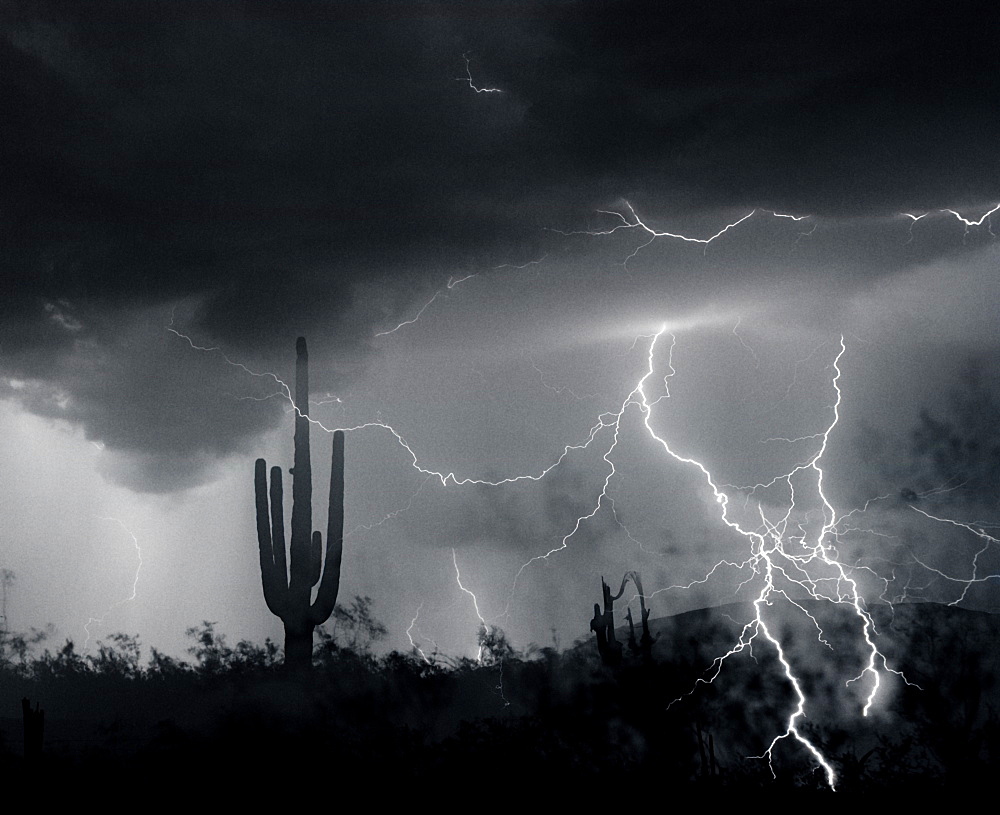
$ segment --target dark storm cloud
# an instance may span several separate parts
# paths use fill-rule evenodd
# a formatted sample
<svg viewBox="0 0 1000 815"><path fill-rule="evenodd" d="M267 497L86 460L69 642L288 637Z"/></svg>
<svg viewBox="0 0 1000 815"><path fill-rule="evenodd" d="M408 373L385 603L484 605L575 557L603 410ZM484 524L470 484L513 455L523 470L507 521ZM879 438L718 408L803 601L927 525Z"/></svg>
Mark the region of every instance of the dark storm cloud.
<svg viewBox="0 0 1000 815"><path fill-rule="evenodd" d="M10 3L0 13L0 117L2 258L5 290L0 333L5 371L65 394L90 435L133 455L169 456L173 450L197 472L205 457L231 451L262 426L208 410L190 410L151 429L115 406L121 401L161 406L173 399L163 376L73 377L82 347L99 346L118 371L162 370L132 344L116 343L112 314L194 301L187 327L235 352L278 353L295 334L314 332L361 364L376 315L355 302L360 283L419 291L422 280L536 255L546 226L564 226L624 195L665 211L760 205L803 212L854 215L991 201L998 188L994 6L839 4L496 3L130 2ZM465 52L477 83L503 88L504 94L477 94L463 81Z"/></svg>

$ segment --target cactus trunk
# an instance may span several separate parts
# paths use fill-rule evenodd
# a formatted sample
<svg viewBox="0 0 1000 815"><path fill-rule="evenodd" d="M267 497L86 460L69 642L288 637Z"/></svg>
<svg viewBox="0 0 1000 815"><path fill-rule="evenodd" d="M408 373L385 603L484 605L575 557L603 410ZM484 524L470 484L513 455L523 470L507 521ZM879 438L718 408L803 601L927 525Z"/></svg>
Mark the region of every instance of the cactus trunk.
<svg viewBox="0 0 1000 815"><path fill-rule="evenodd" d="M265 459L257 459L255 470L255 491L258 539L263 592L269 610L283 620L285 632L285 665L292 669L310 669L314 628L327 620L335 607L339 584L343 545L344 435L341 430L333 433L331 477L325 563L321 533L312 529L312 479L309 440L309 402L308 357L305 339L299 338L296 345L295 420L292 489L291 539L286 560L282 476L280 467L271 468L270 490L268 490ZM312 590L318 584L316 598L312 601Z"/></svg>

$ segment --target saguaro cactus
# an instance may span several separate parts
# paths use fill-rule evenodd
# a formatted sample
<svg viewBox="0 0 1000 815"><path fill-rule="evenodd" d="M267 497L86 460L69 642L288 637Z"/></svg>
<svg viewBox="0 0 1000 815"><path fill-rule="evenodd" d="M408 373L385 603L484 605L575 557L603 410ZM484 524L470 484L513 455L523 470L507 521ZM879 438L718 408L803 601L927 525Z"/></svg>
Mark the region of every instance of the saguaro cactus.
<svg viewBox="0 0 1000 815"><path fill-rule="evenodd" d="M594 616L589 627L597 634L598 648L603 664L613 667L620 665L622 656L622 646L615 637L613 607L614 601L620 598L624 590L625 583L623 579L622 587L617 595L612 595L611 590L602 577L602 590L604 605L604 611L602 615L599 604L594 603Z"/></svg>
<svg viewBox="0 0 1000 815"><path fill-rule="evenodd" d="M636 588L640 603L642 630L642 636L639 642L639 650L645 660L650 661L652 657L652 647L656 640L650 633L648 622L650 612L645 605L645 598L639 573L635 571L629 571L623 579L623 588L626 580L631 578ZM629 609L631 634L630 647L634 639L634 626L631 620L631 613Z"/></svg>
<svg viewBox="0 0 1000 815"><path fill-rule="evenodd" d="M631 579L636 587L640 602L642 629L642 639L637 643L635 637L635 628L630 607L626 611L630 630L628 643L631 651L640 653L646 661L651 660L652 648L655 638L651 636L648 624L649 611L646 607L639 572L629 571L624 574L619 593L612 595L611 590L602 577L602 591L604 603L603 614L599 604L594 604L594 616L589 627L597 634L598 649L604 664L611 666L620 665L622 656L622 646L615 638L613 604L623 595L627 582Z"/></svg>
<svg viewBox="0 0 1000 815"><path fill-rule="evenodd" d="M255 467L255 495L260 564L264 597L269 610L283 621L285 633L285 665L294 669L308 669L311 665L313 629L327 620L335 607L339 586L343 546L344 436L342 430L333 433L331 474L325 564L323 560L321 532L312 530L312 480L309 440L309 403L308 358L305 338L299 337L296 344L294 462L291 470L293 502L291 522L290 562L286 567L286 556L281 467L271 467L269 509L265 459L257 459ZM317 596L312 601L312 589L318 584Z"/></svg>

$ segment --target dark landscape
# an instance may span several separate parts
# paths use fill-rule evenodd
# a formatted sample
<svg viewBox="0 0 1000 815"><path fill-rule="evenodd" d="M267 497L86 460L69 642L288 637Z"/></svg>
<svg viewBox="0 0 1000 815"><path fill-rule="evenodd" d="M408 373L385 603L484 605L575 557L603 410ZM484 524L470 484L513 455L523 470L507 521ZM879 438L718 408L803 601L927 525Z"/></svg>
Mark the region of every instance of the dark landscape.
<svg viewBox="0 0 1000 815"><path fill-rule="evenodd" d="M736 604L650 621L655 643L651 662L629 652L615 670L602 665L592 640L562 651L547 646L524 653L510 648L499 632L486 640L482 663L393 652L376 658L370 650L379 633L375 620L344 617L336 637L322 632L314 654L314 670L306 678L287 675L275 644L229 643L207 623L190 629L190 657L180 661L157 654L143 664L133 637L115 637L89 657L43 641L27 651L22 639L6 637L0 703L11 714L25 697L45 703L45 746L40 755L23 756L20 716L8 715L1 722L6 773L25 778L58 778L68 783L111 783L119 794L138 792L170 778L216 777L222 794L235 800L256 795L247 777L299 776L372 789L372 800L404 800L436 790L455 796L508 795L559 779L561 801L612 800L627 790L643 795L665 787L697 790L716 796L830 794L821 773L790 744L775 751L776 780L760 757L789 709L787 686L769 653L735 658L715 682L685 697L717 654L739 634L732 621L748 610ZM924 690L894 688L892 701L867 720L848 710L827 708L828 717L805 728L837 766L839 794L891 794L900 802L918 802L922 796L988 791L1000 744L996 648L998 622L990 615L927 603L873 608L890 661ZM819 672L805 672L812 694L829 703L842 691ZM839 646L850 641L839 629L830 638Z"/></svg>

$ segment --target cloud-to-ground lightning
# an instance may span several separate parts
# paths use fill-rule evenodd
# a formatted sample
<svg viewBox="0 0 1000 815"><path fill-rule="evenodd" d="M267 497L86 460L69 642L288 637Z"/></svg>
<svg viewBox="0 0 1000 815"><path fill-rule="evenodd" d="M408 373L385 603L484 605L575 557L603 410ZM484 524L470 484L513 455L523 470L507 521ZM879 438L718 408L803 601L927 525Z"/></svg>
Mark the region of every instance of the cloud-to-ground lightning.
<svg viewBox="0 0 1000 815"><path fill-rule="evenodd" d="M840 362L847 350L843 335L832 363L830 419L818 432L766 440L811 444L815 447L786 472L742 489L718 483L707 467L696 458L677 452L666 436L654 427L654 408L669 395L669 379L675 372L671 358L677 338L664 327L650 335L644 372L616 411L602 412L580 440L565 445L557 457L532 472L513 474L490 480L426 466L398 429L379 419L339 428L329 427L310 416L308 421L325 431L379 429L389 432L411 457L410 465L429 480L437 480L443 487L469 485L494 486L540 481L573 454L599 445L605 472L596 499L554 546L526 561L514 576L502 618L509 615L519 579L530 566L565 549L580 529L607 506L621 527L609 488L617 472L614 459L623 422L630 415L637 415L650 441L671 460L698 471L719 512L719 521L749 543L747 555L719 561L703 577L686 585L655 590L651 595L672 588L687 588L707 581L722 568L749 573L739 586L758 580L762 583L753 603L755 617L746 623L735 646L714 661L701 682L712 682L730 657L752 647L754 640L770 645L794 694L794 709L763 755L770 763L776 746L786 738L798 742L817 763L831 789L837 780L831 763L801 729L809 701L779 636L766 618L771 602L782 598L810 618L826 646L818 621L778 583L795 587L810 597L845 607L854 615L867 657L850 683L863 681L868 689L861 712L866 717L880 688L883 671L901 675L889 665L875 643L875 627L853 573L862 566L841 562L836 546L841 522L853 513L840 516L825 493L822 461L839 420L842 399ZM652 229L625 203L632 220L620 212L602 211L621 221L606 230L561 234L609 235L622 230L639 230L647 237L625 262L658 238L673 238L706 246L755 214L755 209L705 239ZM758 499L754 523L734 518L729 490L744 493L743 511L748 509L755 495L781 486L788 493L787 504L776 516ZM272 377L295 412L300 412L287 385L273 373L256 373L226 356L218 348L198 346L187 336L169 327L195 350L220 353L226 361L255 376ZM817 530L807 532L808 518L796 518L798 494L806 487L817 503L822 521ZM490 631L475 594L463 584L455 549L451 550L456 583L471 599L481 630ZM414 318L378 335L390 334L416 321L438 297L475 274L452 279L420 309ZM656 362L664 333L672 338L666 365ZM405 633L418 654L428 659L411 637L420 608ZM739 318L731 332L756 359L756 355L739 334ZM798 221L808 218L767 211L770 216ZM654 377L659 364L666 371L662 377ZM481 642L477 659L481 662L483 647Z"/></svg>
<svg viewBox="0 0 1000 815"><path fill-rule="evenodd" d="M821 465L830 437L839 422L842 397L840 360L847 351L843 336L832 364L835 399L829 407L832 418L822 431L797 439L818 441L817 449L787 472L750 488L751 492L786 483L790 501L780 518L768 518L762 503L756 505L760 524L750 529L730 515L730 498L701 461L677 452L652 424L654 406L669 396L667 379L675 370L671 360L662 393L649 390L656 367L655 355L658 342L666 331L665 326L653 336L649 346L646 371L615 414L603 414L598 429L609 428L612 437L602 457L608 466L600 493L588 512L581 515L557 545L525 562L515 576L505 615L509 611L518 580L528 567L565 549L577 531L603 508L616 467L611 457L617 447L622 421L631 407L637 411L650 438L674 461L698 469L719 510L722 523L748 540L750 555L741 562L719 561L700 582L706 582L719 568L730 567L751 572L741 586L760 576L764 581L754 601L755 617L746 623L736 645L714 662L705 683L714 681L728 658L749 648L758 635L772 646L786 679L795 692L796 706L787 720L784 731L774 737L764 754L770 765L776 745L784 739L795 738L819 764L830 787L834 789L836 778L832 765L817 746L800 729L800 720L806 715L807 697L782 643L767 622L765 609L780 596L808 616L817 630L820 641L829 647L817 620L784 590L776 586L776 576L804 591L809 597L848 606L856 617L867 655L859 674L848 680L848 685L867 677L871 685L861 712L867 717L880 686L880 670L902 675L889 666L874 642L874 625L850 566L841 562L834 546L838 533L839 516L823 490L824 472ZM796 503L796 482L802 474L811 476L823 516L822 526L811 540L800 523L792 524ZM832 594L821 592L820 584L833 584ZM676 339L671 335L671 358Z"/></svg>
<svg viewBox="0 0 1000 815"><path fill-rule="evenodd" d="M457 561L457 554L454 548L452 550L452 558L455 571L455 579L460 590L472 598L473 606L476 615L480 623L480 630L484 632L489 630L489 626L486 620L481 613L476 595L469 589L463 585L459 568ZM477 661L482 662L483 645L480 643L477 655Z"/></svg>
<svg viewBox="0 0 1000 815"><path fill-rule="evenodd" d="M432 664L431 661L413 638L412 633L415 629L423 604L421 603L418 607L405 633L409 641L411 648L423 659L426 664Z"/></svg>
<svg viewBox="0 0 1000 815"><path fill-rule="evenodd" d="M310 421L329 433L335 429L354 430L376 427L389 431L412 458L411 465L426 476L434 476L443 486L480 485L498 486L525 481L540 481L574 452L589 449L599 437L610 436L601 457L607 467L598 496L587 513L582 514L559 542L544 553L528 559L515 574L502 618L509 614L520 577L531 565L564 550L583 525L599 513L609 498L609 487L617 471L613 459L624 418L632 410L636 410L649 437L669 458L699 471L719 510L722 523L748 540L751 552L741 560L724 560L712 567L703 580L707 580L721 567L750 571L742 586L758 576L764 581L754 602L755 616L744 628L737 645L714 662L708 682L713 681L729 657L749 647L758 635L771 645L797 698L783 731L774 738L765 754L769 761L778 742L791 737L800 742L821 767L831 788L836 778L829 761L799 727L808 702L783 646L765 620L765 609L777 596L789 599L795 607L805 612L818 628L818 622L775 583L777 576L805 591L811 597L849 606L857 617L868 656L859 674L849 681L869 678L870 688L862 713L867 715L880 686L880 670L892 671L874 643L874 627L849 566L840 562L831 541L837 534L838 515L823 491L823 471L820 463L837 422L842 398L840 360L847 349L842 336L832 365L835 400L829 407L833 418L822 431L802 438L820 441L817 449L789 471L748 488L750 493L773 487L780 482L786 484L790 494L789 504L780 518L768 518L762 504L758 503L759 524L749 529L730 515L730 498L701 461L678 453L652 425L654 407L669 396L669 379L675 372L672 360L676 339L672 334L668 358L657 391L652 393L658 345L667 330L665 326L650 336L645 372L615 412L602 413L581 442L567 445L555 461L533 473L514 474L494 481L430 469L420 464L418 455L395 428L381 421L365 422L350 428L328 428L310 416ZM795 478L810 473L823 510L823 525L812 541L791 519L796 507ZM490 630L475 594L463 584L456 551L451 552L456 581L461 591L469 595L481 630ZM282 390L293 406L290 389L275 374L268 374L281 384ZM825 596L818 587L833 582L835 595ZM810 567L824 567L833 574L810 575ZM207 351L218 349L200 348L187 338L192 347ZM476 660L483 659L481 643ZM789 534L790 527L800 535Z"/></svg>
<svg viewBox="0 0 1000 815"><path fill-rule="evenodd" d="M109 614L123 605L136 599L140 573L143 563L141 549L136 535L126 526L124 522L117 518L99 516L99 520L111 522L118 524L132 540L137 559L137 563L129 596L123 598L113 603L98 617L90 617L84 627L86 637L83 646L83 651L87 648L92 634L90 627L94 625L102 625Z"/></svg>

